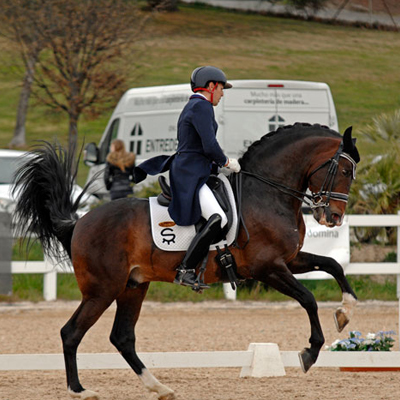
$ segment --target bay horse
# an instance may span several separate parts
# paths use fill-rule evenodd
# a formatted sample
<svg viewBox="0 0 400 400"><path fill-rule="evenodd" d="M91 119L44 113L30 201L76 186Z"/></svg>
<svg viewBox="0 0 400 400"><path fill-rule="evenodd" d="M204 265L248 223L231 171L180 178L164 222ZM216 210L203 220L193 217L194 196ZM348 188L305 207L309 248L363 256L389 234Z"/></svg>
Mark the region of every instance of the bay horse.
<svg viewBox="0 0 400 400"><path fill-rule="evenodd" d="M175 398L173 391L158 381L146 368L137 355L135 348L135 325L139 317L142 304L151 281L173 282L176 269L184 256L184 252L164 252L154 246L150 230L149 203L147 199L128 198L105 203L80 218L76 215L79 199L73 203L70 199L77 167L72 168L73 156L59 145L46 142L32 150L33 156L17 171L15 191L19 197L16 209L16 217L23 233L33 232L37 235L46 254L61 259L59 241L72 263L82 298L80 305L61 331L68 390L72 397L80 399L98 399L98 394L83 388L78 377L77 360L77 348L85 334L115 300L117 307L110 340L149 390L155 392L160 400L170 400ZM334 314L339 332L348 322L357 298L344 275L342 267L332 258L301 252L305 231L301 206L304 199L310 199L315 219L321 224L333 227L342 224L349 192L359 155L349 127L342 136L335 131L321 125L295 124L265 135L250 146L239 161L241 165L241 223L236 244L231 250L236 260L238 275L244 279L255 279L298 301L307 312L311 327L310 346L298 353L303 371L307 372L316 361L324 340L314 297L292 274L317 270L326 271L336 279L343 294L342 304ZM227 281L226 273L222 272L214 259L216 252L211 252L204 278L206 283ZM230 178L237 191L239 183Z"/></svg>

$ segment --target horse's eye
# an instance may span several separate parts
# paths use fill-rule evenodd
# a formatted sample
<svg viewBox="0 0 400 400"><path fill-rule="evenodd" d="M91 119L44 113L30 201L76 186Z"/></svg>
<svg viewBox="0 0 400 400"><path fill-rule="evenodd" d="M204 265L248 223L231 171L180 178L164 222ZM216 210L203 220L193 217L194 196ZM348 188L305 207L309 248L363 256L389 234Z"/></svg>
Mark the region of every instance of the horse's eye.
<svg viewBox="0 0 400 400"><path fill-rule="evenodd" d="M349 170L344 169L343 168L342 173L345 177L347 177L351 176L351 171Z"/></svg>

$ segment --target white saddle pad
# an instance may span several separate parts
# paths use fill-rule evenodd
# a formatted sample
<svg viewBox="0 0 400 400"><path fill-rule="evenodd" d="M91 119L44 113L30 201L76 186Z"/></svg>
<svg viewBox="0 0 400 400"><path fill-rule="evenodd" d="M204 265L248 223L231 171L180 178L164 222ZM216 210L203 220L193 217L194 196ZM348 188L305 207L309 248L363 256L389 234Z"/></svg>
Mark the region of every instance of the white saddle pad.
<svg viewBox="0 0 400 400"><path fill-rule="evenodd" d="M159 249L167 251L186 251L188 248L196 233L194 226L178 226L171 218L168 211L168 207L159 205L156 197L150 197L150 209L152 236L155 244ZM237 218L236 205L234 199L234 195L230 184L225 175L219 173L218 177L222 180L226 187L233 212L233 222L225 240L210 246L210 250L215 250L217 246L224 247L225 243L229 245L234 242L237 224Z"/></svg>

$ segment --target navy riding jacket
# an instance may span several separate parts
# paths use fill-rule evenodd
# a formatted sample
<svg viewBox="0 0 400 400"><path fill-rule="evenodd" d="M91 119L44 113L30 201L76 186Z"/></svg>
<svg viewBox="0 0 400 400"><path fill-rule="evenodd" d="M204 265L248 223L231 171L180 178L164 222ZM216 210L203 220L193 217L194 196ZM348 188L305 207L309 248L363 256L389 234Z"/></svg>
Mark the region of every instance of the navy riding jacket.
<svg viewBox="0 0 400 400"><path fill-rule="evenodd" d="M213 164L221 167L226 164L227 159L216 139L218 125L216 121L212 104L202 96L196 94L191 96L189 101L182 111L178 121L178 150L173 156L158 156L145 161L135 168L135 179L137 183L145 179L147 174L154 175L169 170L172 200L169 206L169 213L172 219L179 225L187 226L197 223L202 218L198 193L202 185L206 183L211 173Z"/></svg>

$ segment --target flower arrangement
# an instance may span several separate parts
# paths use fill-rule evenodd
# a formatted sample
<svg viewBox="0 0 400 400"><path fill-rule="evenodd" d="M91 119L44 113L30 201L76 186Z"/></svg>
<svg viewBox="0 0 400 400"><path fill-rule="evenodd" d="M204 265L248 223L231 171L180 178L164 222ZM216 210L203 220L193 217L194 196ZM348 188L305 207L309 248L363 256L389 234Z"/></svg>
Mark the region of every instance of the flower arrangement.
<svg viewBox="0 0 400 400"><path fill-rule="evenodd" d="M380 331L376 333L370 333L363 339L361 332L357 331L350 331L349 338L341 340L337 340L332 343L331 346L327 346L327 350L334 351L389 351L393 346L394 340L391 336L397 334L393 331Z"/></svg>

